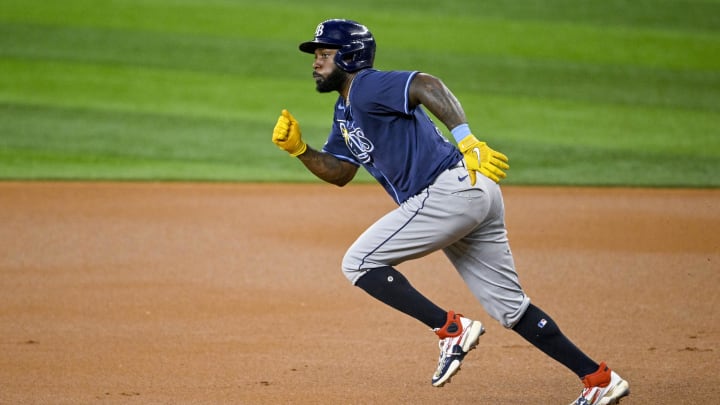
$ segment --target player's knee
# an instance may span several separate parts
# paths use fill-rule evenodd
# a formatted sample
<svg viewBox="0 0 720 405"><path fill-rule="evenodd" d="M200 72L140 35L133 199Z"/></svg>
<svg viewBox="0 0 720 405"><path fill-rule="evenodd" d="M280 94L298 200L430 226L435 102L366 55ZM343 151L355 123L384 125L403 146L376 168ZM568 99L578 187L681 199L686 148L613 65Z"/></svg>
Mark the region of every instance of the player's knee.
<svg viewBox="0 0 720 405"><path fill-rule="evenodd" d="M358 279L364 275L368 270L388 266L390 265L378 259L374 256L361 249L355 249L353 245L345 254L342 261L342 270L344 274L353 285L357 284Z"/></svg>
<svg viewBox="0 0 720 405"><path fill-rule="evenodd" d="M350 282L354 285L357 281L364 273L364 271L360 270L360 262L356 259L354 257L351 252L347 252L343 258L341 268L343 273Z"/></svg>
<svg viewBox="0 0 720 405"><path fill-rule="evenodd" d="M522 318L530 304L530 300L528 296L523 295L514 300L499 300L495 301L491 304L485 306L487 311L490 316L498 321L504 328L511 328Z"/></svg>

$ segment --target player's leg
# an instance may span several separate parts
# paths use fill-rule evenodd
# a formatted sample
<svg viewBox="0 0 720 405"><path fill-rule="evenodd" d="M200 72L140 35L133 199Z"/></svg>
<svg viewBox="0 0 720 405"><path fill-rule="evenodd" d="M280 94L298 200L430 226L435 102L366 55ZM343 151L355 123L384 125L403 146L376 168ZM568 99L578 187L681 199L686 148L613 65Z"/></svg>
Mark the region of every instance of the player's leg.
<svg viewBox="0 0 720 405"><path fill-rule="evenodd" d="M446 311L435 304L413 287L404 275L391 266L384 266L366 271L364 275L357 280L355 284L376 299L418 320L433 329L442 327L446 320Z"/></svg>
<svg viewBox="0 0 720 405"><path fill-rule="evenodd" d="M563 333L553 319L541 309L531 304L517 323L511 328L526 340L551 357L567 367L581 378L596 371L599 365L591 359L583 352L574 345Z"/></svg>
<svg viewBox="0 0 720 405"><path fill-rule="evenodd" d="M478 179L480 186L496 203L492 205L482 226L451 246L447 247L444 251L472 292L491 316L507 328L511 328L542 351L571 369L581 377L596 370L598 366L565 337L552 319L539 308L531 304L520 284L509 245L504 220L504 208L499 188L492 182Z"/></svg>
<svg viewBox="0 0 720 405"><path fill-rule="evenodd" d="M347 252L342 263L343 272L354 285L359 287L378 300L420 321L432 329L443 328L447 319L447 311L432 302L412 286L406 277L394 267L405 261L421 257L441 248L445 243L437 232L438 224L428 220L425 204L429 198L427 193L416 197L417 201L403 205L385 215L366 230L353 244Z"/></svg>
<svg viewBox="0 0 720 405"><path fill-rule="evenodd" d="M470 290L491 317L497 320L505 327L510 327L519 321L531 302L521 287L515 268L514 260L510 249L504 219L504 204L499 186L491 180L483 176L478 176L476 186L481 198L476 199L473 204L486 207L485 211L478 213L478 223L473 230L451 245L447 246L443 250Z"/></svg>
<svg viewBox="0 0 720 405"><path fill-rule="evenodd" d="M343 261L343 271L350 281L377 299L421 321L433 329L440 339L440 355L437 367L432 379L432 384L438 387L444 385L457 372L464 357L477 343L484 330L481 323L440 308L415 289L393 266L408 260L424 256L451 244L477 226L478 211L487 210L484 206L466 195L455 194L458 182L458 173L465 177L466 170L461 167L457 170L450 170L441 175L433 186L406 202L379 220L360 236L347 252ZM480 196L478 190L470 190L474 197Z"/></svg>
<svg viewBox="0 0 720 405"><path fill-rule="evenodd" d="M604 363L598 364L591 359L565 336L551 317L539 308L531 304L518 322L511 328L529 342L549 356L564 365L575 373L582 381L585 387L581 395L573 404L610 404L629 394L629 385Z"/></svg>
<svg viewBox="0 0 720 405"><path fill-rule="evenodd" d="M483 210L482 203L474 204L465 196L455 196L453 188L458 181L456 172L467 173L460 166L458 170L449 170L439 176L435 184L407 201L378 220L361 235L348 250L343 260L342 267L344 273L351 282L379 300L419 320L434 329L442 328L447 323L447 312L431 302L414 288L410 284L407 279L393 267L407 260L418 258L448 246L476 227L478 214L472 211Z"/></svg>
<svg viewBox="0 0 720 405"><path fill-rule="evenodd" d="M431 380L433 386L440 387L447 383L450 379L459 369L462 361L467 353L476 347L480 336L484 331L482 323L465 317L452 311L445 311L433 303L413 287L402 274L390 266L370 270L356 282L357 286L363 289L372 296L388 305L413 317L429 326L439 338L440 355L438 360L438 364Z"/></svg>
<svg viewBox="0 0 720 405"><path fill-rule="evenodd" d="M532 304L521 288L507 238L504 220L504 208L499 188L494 184L478 178L479 185L496 203L492 204L485 221L481 227L453 245L443 250L456 268L470 289L491 316L507 328L511 328L529 342L555 360L566 366L580 377L586 385L595 383L584 391L585 396L595 398L598 402L588 401L589 404L606 403L626 395L629 391L627 384L603 364L599 365L572 343L563 333L551 317L539 308Z"/></svg>
<svg viewBox="0 0 720 405"><path fill-rule="evenodd" d="M512 327L522 318L530 304L530 299L526 295L521 286L514 265L513 257L503 231L489 232L487 227L479 230L443 250L458 272L471 292L481 304L487 313L507 328Z"/></svg>

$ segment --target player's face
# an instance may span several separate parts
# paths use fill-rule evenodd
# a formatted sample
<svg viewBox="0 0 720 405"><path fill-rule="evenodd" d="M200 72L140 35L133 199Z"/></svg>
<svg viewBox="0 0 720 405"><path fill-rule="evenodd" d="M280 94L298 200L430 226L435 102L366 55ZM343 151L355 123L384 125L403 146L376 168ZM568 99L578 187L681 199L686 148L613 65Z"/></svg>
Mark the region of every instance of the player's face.
<svg viewBox="0 0 720 405"><path fill-rule="evenodd" d="M337 67L334 61L337 49L326 49L318 48L315 52L315 59L313 65L313 76L316 82L316 90L322 93L336 91L340 91L346 82L348 74Z"/></svg>

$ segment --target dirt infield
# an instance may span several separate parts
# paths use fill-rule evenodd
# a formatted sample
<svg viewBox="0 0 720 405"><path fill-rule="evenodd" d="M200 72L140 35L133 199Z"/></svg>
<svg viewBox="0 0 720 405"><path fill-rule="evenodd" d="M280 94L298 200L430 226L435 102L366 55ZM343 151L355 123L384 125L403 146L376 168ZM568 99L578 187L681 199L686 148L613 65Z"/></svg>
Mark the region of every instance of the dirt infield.
<svg viewBox="0 0 720 405"><path fill-rule="evenodd" d="M545 357L515 334L488 318L441 253L400 266L414 285L442 306L482 320L488 330L451 384L437 390L429 384L437 360L437 338L422 324L375 301L347 282L338 267L345 249L364 228L394 205L377 185L355 185L341 189L328 185L36 183L0 182L0 404L75 404L98 403L147 404L568 404L580 391L579 381L567 370ZM566 334L596 360L605 360L631 383L632 394L623 404L714 404L720 394L720 190L581 189L505 187L510 238L523 285L533 301L552 315Z"/></svg>

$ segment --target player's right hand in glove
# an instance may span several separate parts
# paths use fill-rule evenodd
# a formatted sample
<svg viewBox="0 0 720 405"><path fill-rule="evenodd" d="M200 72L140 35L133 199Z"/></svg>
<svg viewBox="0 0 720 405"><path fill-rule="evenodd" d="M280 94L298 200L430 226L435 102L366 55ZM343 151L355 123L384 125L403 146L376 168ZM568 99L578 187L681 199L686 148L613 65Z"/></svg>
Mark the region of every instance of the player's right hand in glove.
<svg viewBox="0 0 720 405"><path fill-rule="evenodd" d="M498 183L507 176L503 170L509 169L508 159L507 156L488 147L485 142L479 141L474 135L470 134L461 140L458 144L460 150L464 157L465 164L471 180L471 185L475 185L476 181L476 172L478 172Z"/></svg>
<svg viewBox="0 0 720 405"><path fill-rule="evenodd" d="M273 130L272 141L280 148L284 150L294 157L303 154L307 149L307 145L302 139L301 131L297 120L284 108Z"/></svg>

